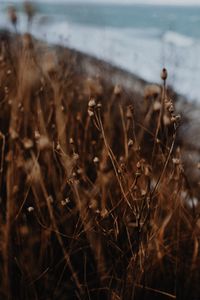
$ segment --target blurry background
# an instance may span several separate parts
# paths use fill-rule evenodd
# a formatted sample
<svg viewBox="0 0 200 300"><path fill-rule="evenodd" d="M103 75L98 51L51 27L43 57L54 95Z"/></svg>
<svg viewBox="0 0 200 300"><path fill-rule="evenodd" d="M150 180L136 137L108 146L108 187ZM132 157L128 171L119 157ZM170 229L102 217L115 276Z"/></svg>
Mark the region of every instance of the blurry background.
<svg viewBox="0 0 200 300"><path fill-rule="evenodd" d="M72 0L42 0L33 2L37 12L33 20L31 31L36 37L52 43L58 43L73 48L77 49L103 59L126 70L130 71L151 82L159 82L160 69L164 66L168 68L169 74L169 83L180 93L187 96L191 100L200 100L199 90L200 80L200 0L192 1L180 0L172 1L152 0L141 1L139 5L135 0L124 1L116 0L105 1L91 0ZM13 28L9 23L7 12L7 6L14 3L19 16L18 31L23 32L27 30L27 21L22 8L23 1L16 0L14 1L0 1L0 28Z"/></svg>

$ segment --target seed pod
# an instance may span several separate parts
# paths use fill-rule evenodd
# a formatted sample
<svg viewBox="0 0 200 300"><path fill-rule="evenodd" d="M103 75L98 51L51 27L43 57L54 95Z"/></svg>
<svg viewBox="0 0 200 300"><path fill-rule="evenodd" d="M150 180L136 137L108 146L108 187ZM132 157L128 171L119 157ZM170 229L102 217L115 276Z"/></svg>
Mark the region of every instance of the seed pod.
<svg viewBox="0 0 200 300"><path fill-rule="evenodd" d="M96 156L93 160L94 163L99 163L99 158L97 157Z"/></svg>
<svg viewBox="0 0 200 300"><path fill-rule="evenodd" d="M132 147L134 143L132 139L129 139L128 143L128 147Z"/></svg>
<svg viewBox="0 0 200 300"><path fill-rule="evenodd" d="M167 69L165 68L164 67L161 73L161 79L165 81L166 80L168 76Z"/></svg>
<svg viewBox="0 0 200 300"><path fill-rule="evenodd" d="M31 149L34 145L33 141L31 139L25 138L24 138L23 142L24 148L28 150L29 149Z"/></svg>
<svg viewBox="0 0 200 300"><path fill-rule="evenodd" d="M102 104L100 103L98 103L97 106L98 109L101 109L102 108Z"/></svg>
<svg viewBox="0 0 200 300"><path fill-rule="evenodd" d="M94 108L96 106L96 102L95 99L92 98L88 103L88 107L90 108Z"/></svg>
<svg viewBox="0 0 200 300"><path fill-rule="evenodd" d="M37 146L40 151L46 150L51 148L51 144L49 138L47 136L43 135L39 137L37 141Z"/></svg>
<svg viewBox="0 0 200 300"><path fill-rule="evenodd" d="M181 116L179 115L177 115L175 116L176 122L180 122L181 118Z"/></svg>
<svg viewBox="0 0 200 300"><path fill-rule="evenodd" d="M34 211L34 207L30 206L27 208L28 213L29 212L30 213Z"/></svg>
<svg viewBox="0 0 200 300"><path fill-rule="evenodd" d="M72 145L74 145L74 142L73 138L70 138L69 143Z"/></svg>
<svg viewBox="0 0 200 300"><path fill-rule="evenodd" d="M10 6L8 10L8 12L9 18L11 22L13 25L14 26L16 26L17 22L17 18L16 9L12 6Z"/></svg>
<svg viewBox="0 0 200 300"><path fill-rule="evenodd" d="M73 156L74 161L78 161L79 159L79 155L76 153L74 153Z"/></svg>
<svg viewBox="0 0 200 300"><path fill-rule="evenodd" d="M28 19L29 24L32 20L35 13L35 10L33 6L29 1L25 1L24 5L24 9L26 14L28 18Z"/></svg>
<svg viewBox="0 0 200 300"><path fill-rule="evenodd" d="M88 113L89 117L93 117L94 116L94 112L89 109L88 108Z"/></svg>
<svg viewBox="0 0 200 300"><path fill-rule="evenodd" d="M180 159L176 158L173 158L172 161L174 165L179 165L180 163Z"/></svg>

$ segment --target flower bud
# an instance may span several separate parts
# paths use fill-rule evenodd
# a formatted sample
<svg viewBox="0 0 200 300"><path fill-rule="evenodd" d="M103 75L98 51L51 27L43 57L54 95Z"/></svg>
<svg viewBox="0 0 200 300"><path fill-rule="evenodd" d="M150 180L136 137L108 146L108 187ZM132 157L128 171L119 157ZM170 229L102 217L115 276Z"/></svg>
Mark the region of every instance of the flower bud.
<svg viewBox="0 0 200 300"><path fill-rule="evenodd" d="M165 68L164 67L161 73L161 79L165 81L166 80L168 76L167 69Z"/></svg>

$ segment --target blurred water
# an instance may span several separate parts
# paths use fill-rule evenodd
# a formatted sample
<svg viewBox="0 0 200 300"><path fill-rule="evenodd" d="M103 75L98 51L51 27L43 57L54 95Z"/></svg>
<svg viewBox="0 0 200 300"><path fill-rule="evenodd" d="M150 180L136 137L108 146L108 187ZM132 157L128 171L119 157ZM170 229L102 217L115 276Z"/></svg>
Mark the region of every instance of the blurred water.
<svg viewBox="0 0 200 300"><path fill-rule="evenodd" d="M32 28L32 33L38 37L54 43L60 43L77 49L96 56L137 74L146 80L158 82L159 80L160 69L164 66L168 68L169 72L169 83L179 92L189 97L189 99L196 99L200 101L199 90L200 62L200 7L160 6L128 5L84 4L64 4L57 2L49 4L40 1L37 5L37 14L34 20ZM0 27L10 27L6 13L8 1L0 2ZM19 15L19 30L23 32L26 31L27 25L26 18L23 13L22 5L20 1L16 5Z"/></svg>

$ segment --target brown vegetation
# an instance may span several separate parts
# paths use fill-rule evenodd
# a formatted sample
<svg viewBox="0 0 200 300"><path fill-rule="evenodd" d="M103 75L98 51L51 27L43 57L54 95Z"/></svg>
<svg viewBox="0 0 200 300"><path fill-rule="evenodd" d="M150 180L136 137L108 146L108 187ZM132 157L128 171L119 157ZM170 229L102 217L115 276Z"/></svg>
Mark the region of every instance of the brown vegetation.
<svg viewBox="0 0 200 300"><path fill-rule="evenodd" d="M192 189L189 185L181 160L181 148L175 143L180 117L174 113L174 105L167 92L166 85L167 75L162 73L163 87L153 86L146 88L144 100L139 95L129 93L121 86L112 86L102 77L87 78L79 69L78 58L67 49L57 52L36 41L28 34L12 37L8 33L2 34L0 48L0 208L0 299L168 299L199 299L200 293L199 282L200 278L199 235L200 221Z"/></svg>

